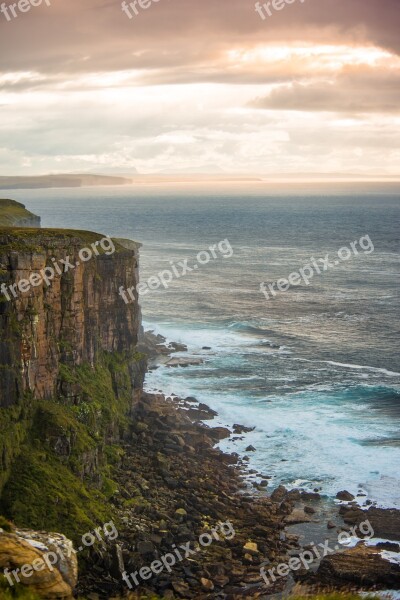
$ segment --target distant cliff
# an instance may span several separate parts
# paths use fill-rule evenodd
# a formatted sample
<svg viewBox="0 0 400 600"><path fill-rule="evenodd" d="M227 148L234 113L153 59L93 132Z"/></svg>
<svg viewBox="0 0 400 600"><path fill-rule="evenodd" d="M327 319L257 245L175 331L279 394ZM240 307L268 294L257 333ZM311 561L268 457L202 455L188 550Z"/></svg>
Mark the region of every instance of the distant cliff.
<svg viewBox="0 0 400 600"><path fill-rule="evenodd" d="M30 176L0 176L0 189L31 189L71 187L94 186L109 186L126 185L132 183L132 179L126 177L102 175L82 174L62 174L58 175ZM135 169L129 169L134 175Z"/></svg>
<svg viewBox="0 0 400 600"><path fill-rule="evenodd" d="M27 210L24 205L13 200L5 199L0 199L0 227L33 227L37 228L40 227L41 219L37 216Z"/></svg>

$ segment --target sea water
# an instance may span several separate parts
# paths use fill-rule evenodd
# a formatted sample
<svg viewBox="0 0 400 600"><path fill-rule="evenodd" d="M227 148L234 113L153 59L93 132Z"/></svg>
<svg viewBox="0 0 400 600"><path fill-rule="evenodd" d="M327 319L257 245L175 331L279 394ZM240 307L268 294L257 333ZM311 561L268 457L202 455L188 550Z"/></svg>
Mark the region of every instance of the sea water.
<svg viewBox="0 0 400 600"><path fill-rule="evenodd" d="M186 258L191 265L199 252L228 239L234 254L228 259L221 255L163 287L146 293L141 300L146 327L187 345L190 354L203 362L187 368L162 367L147 375L147 388L184 396L194 396L219 412L218 422L229 427L235 422L256 428L242 440L223 442L222 448L244 454L249 443L257 450L248 454L251 466L272 477L272 483L321 490L332 497L342 488L385 506L400 506L400 361L397 353L399 336L399 242L400 200L399 187L393 184L266 187L266 185L229 190L125 187L10 191L1 193L25 203L30 210L42 216L42 226L90 229L114 236L131 238L141 242L141 276L142 282ZM308 286L303 282L268 299L260 291L261 282L271 283L298 271L313 258L336 257L339 249L367 235L373 240L374 252L358 254L313 278Z"/></svg>

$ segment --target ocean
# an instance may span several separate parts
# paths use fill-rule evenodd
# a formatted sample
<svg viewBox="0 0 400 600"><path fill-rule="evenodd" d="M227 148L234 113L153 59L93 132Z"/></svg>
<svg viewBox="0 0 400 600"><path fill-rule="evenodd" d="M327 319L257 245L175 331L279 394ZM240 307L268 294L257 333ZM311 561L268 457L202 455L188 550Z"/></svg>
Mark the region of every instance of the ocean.
<svg viewBox="0 0 400 600"><path fill-rule="evenodd" d="M88 229L141 242L141 282L147 282L163 270L178 271L167 288L148 289L141 299L145 326L175 341L185 343L199 364L183 368L162 367L148 374L146 388L184 396L193 396L218 411L218 423L229 426L236 422L256 429L242 439L223 442L221 448L243 454L250 443L257 451L248 453L251 467L272 477L272 483L307 489L321 488L323 494L333 497L342 488L385 506L400 507L400 361L397 353L399 336L399 265L400 187L394 184L270 186L248 183L234 189L139 187L92 188L6 191L1 194L25 203L28 209L42 216L42 226ZM320 267L320 274L315 270L307 286L304 279L279 292L274 283L309 265L312 257ZM232 248L232 256L217 250L222 240ZM259 284L274 285L275 294L263 294ZM201 250L211 257L202 264L196 258ZM332 265L324 271L327 253ZM351 242L357 242L358 253L354 253ZM181 266L191 266L183 276Z"/></svg>

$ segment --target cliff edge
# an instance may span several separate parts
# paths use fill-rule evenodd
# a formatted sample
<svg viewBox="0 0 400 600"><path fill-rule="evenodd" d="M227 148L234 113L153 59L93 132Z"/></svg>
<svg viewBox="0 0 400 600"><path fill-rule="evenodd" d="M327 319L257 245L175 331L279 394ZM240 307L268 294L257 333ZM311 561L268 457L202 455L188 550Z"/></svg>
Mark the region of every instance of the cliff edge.
<svg viewBox="0 0 400 600"><path fill-rule="evenodd" d="M13 200L7 199L0 199L0 227L32 227L39 228L41 224L41 220L40 217L35 215L26 209L24 205Z"/></svg>

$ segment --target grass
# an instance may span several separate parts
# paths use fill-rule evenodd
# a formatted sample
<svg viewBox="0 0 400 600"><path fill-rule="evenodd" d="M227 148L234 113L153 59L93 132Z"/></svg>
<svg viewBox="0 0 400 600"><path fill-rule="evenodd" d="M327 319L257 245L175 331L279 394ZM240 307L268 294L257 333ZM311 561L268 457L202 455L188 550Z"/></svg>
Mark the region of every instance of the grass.
<svg viewBox="0 0 400 600"><path fill-rule="evenodd" d="M119 488L113 479L113 469L121 460L122 450L118 442L128 426L127 414L131 405L132 389L130 365L143 357L139 354L127 355L105 353L95 368L86 363L75 367L63 365L60 372L60 384L64 381L73 385L76 395L73 401L67 398L34 401L22 420L21 408L1 409L0 414L2 421L0 443L11 456L18 435L19 453L13 455L7 470L7 478L0 499L0 513L20 526L37 529L61 531L75 542L85 533L91 531L97 526L112 519L109 500Z"/></svg>
<svg viewBox="0 0 400 600"><path fill-rule="evenodd" d="M104 239L104 235L90 231L69 229L47 228L19 227L13 226L13 223L7 224L0 210L0 235L2 236L0 250L2 252L6 252L11 250L20 251L27 251L37 253L43 253L44 250L55 250L61 247L64 253L76 251L86 247L90 248L92 243L93 244ZM116 253L128 251L115 239L113 239ZM100 256L110 251L109 245L105 251L100 245L97 245L97 251ZM93 256L97 255L93 252Z"/></svg>
<svg viewBox="0 0 400 600"><path fill-rule="evenodd" d="M19 223L21 219L29 219L37 217L32 213L26 209L24 205L13 200L7 199L0 199L0 227L11 227Z"/></svg>

